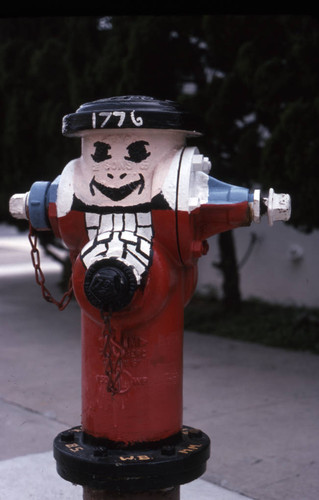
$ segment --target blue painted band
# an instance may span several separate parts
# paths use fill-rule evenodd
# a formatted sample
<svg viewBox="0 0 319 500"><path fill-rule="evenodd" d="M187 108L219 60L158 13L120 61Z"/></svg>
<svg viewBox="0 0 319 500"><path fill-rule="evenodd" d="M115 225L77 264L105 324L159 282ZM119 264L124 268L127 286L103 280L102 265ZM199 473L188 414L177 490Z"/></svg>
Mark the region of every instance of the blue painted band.
<svg viewBox="0 0 319 500"><path fill-rule="evenodd" d="M47 213L48 203L48 193L50 185L50 182L40 181L36 181L31 187L28 200L29 216L30 222L33 228L37 230L43 230L50 229Z"/></svg>
<svg viewBox="0 0 319 500"><path fill-rule="evenodd" d="M249 202L253 201L253 194L251 194L247 188L237 186L225 183L214 178L209 176L208 187L209 191L208 198L208 204L231 204L243 202Z"/></svg>
<svg viewBox="0 0 319 500"><path fill-rule="evenodd" d="M48 197L48 202L51 203L56 203L57 197L57 192L60 179L61 175L59 175L51 184L49 188Z"/></svg>

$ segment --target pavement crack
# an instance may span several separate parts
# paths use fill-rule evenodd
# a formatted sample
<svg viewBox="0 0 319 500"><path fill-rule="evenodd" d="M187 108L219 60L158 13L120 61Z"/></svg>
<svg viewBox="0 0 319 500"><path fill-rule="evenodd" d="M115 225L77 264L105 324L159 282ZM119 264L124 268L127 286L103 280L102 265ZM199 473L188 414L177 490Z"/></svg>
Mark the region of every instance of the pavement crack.
<svg viewBox="0 0 319 500"><path fill-rule="evenodd" d="M67 423L58 419L53 413L49 412L41 412L37 410L23 405L14 401L11 401L1 396L0 397L0 402L9 405L13 406L29 413L34 414L55 422L60 423L58 424L68 425Z"/></svg>

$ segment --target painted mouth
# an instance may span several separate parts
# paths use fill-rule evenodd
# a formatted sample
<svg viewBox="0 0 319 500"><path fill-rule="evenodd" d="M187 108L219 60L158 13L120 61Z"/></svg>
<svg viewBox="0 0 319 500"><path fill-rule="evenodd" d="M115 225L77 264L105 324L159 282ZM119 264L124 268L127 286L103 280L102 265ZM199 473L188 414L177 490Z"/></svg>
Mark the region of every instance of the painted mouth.
<svg viewBox="0 0 319 500"><path fill-rule="evenodd" d="M99 191L105 196L114 201L121 201L127 197L139 188L138 195L144 190L145 184L144 178L142 174L139 174L139 179L135 181L129 183L118 188L112 188L100 183L93 177L90 183L90 191L93 197L95 194L95 187Z"/></svg>

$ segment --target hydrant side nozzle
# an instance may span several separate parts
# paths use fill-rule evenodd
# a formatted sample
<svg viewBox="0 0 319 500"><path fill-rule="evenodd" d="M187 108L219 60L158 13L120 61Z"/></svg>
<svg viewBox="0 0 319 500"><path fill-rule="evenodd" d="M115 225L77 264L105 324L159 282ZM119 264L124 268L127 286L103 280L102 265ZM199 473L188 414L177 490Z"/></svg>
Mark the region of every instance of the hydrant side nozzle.
<svg viewBox="0 0 319 500"><path fill-rule="evenodd" d="M275 221L289 221L291 214L291 198L289 194L279 193L275 193L273 188L269 189L268 197L261 197L261 193L260 189L255 189L253 195L253 200L250 204L252 222L259 223L262 215L267 212L269 225L272 226Z"/></svg>
<svg viewBox="0 0 319 500"><path fill-rule="evenodd" d="M14 218L19 219L23 219L28 220L29 217L28 212L28 204L29 192L25 192L27 193L19 193L12 195L9 201L9 209L10 213Z"/></svg>
<svg viewBox="0 0 319 500"><path fill-rule="evenodd" d="M51 229L48 217L48 209L50 194L50 187L54 184L46 181L35 181L32 185L29 192L25 193L13 194L9 201L9 210L12 216L17 219L24 219L29 220L33 228L37 230L47 230Z"/></svg>

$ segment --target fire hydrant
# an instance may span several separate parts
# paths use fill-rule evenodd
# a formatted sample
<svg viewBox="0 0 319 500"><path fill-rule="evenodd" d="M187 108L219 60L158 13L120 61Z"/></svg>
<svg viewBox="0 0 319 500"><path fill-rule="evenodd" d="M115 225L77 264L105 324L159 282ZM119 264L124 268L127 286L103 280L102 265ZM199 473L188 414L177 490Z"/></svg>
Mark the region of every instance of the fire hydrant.
<svg viewBox="0 0 319 500"><path fill-rule="evenodd" d="M53 182L35 182L28 193L14 195L10 200L10 212L14 217L28 219L34 231L52 230L69 249L72 266L73 291L81 309L82 331L82 424L60 433L54 440L54 452L58 472L65 480L84 486L84 498L142 497L178 499L180 486L199 477L204 473L210 452L210 439L203 431L182 424L183 309L192 296L196 286L198 259L208 251L207 238L215 234L259 221L261 206L267 205L270 225L276 220L287 220L290 216L290 196L270 190L268 198L261 198L259 189L250 194L248 189L224 183L210 176L211 162L194 147L186 147L187 138L199 136L200 130L191 116L172 101L162 101L143 96L123 96L84 103L76 112L63 117L63 135L82 138L82 156L70 162Z"/></svg>

